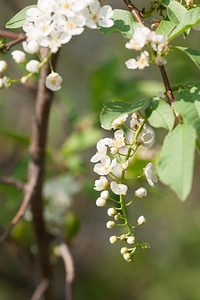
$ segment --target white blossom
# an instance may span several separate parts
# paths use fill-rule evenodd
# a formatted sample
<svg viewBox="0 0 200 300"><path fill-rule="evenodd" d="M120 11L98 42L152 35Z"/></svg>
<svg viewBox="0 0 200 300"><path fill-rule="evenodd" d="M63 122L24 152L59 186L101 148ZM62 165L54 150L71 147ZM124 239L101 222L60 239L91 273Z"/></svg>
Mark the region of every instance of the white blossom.
<svg viewBox="0 0 200 300"><path fill-rule="evenodd" d="M154 187L154 183L157 183L158 181L158 179L155 173L155 167L152 163L148 163L144 169L142 170L144 170L144 174L150 186Z"/></svg>
<svg viewBox="0 0 200 300"><path fill-rule="evenodd" d="M147 27L141 26L143 27L137 27L134 32L133 36L129 42L127 43L126 43L125 47L128 49L138 50L142 50L142 49L145 45L149 34L151 31Z"/></svg>
<svg viewBox="0 0 200 300"><path fill-rule="evenodd" d="M119 130L115 131L114 135L114 139L112 139L110 144L109 147L110 145L110 150L112 154L114 154L118 152L120 148L124 147L125 145L125 141L124 132L122 130Z"/></svg>
<svg viewBox="0 0 200 300"><path fill-rule="evenodd" d="M109 183L106 177L104 176L99 176L101 177L97 180L95 180L95 185L94 189L97 191L101 191L106 189L109 185Z"/></svg>
<svg viewBox="0 0 200 300"><path fill-rule="evenodd" d="M130 244L134 244L135 242L135 237L133 236L129 236L127 239L127 243Z"/></svg>
<svg viewBox="0 0 200 300"><path fill-rule="evenodd" d="M105 190L101 192L100 197L106 200L109 198L109 194L108 190Z"/></svg>
<svg viewBox="0 0 200 300"><path fill-rule="evenodd" d="M113 229L111 228L115 227L115 222L113 221L109 221L106 223L106 227L109 229Z"/></svg>
<svg viewBox="0 0 200 300"><path fill-rule="evenodd" d="M113 244L117 242L118 240L117 236L111 236L109 239L110 243Z"/></svg>
<svg viewBox="0 0 200 300"><path fill-rule="evenodd" d="M62 79L62 78L58 73L54 72L50 73L46 78L46 79L45 83L47 88L52 91L57 91L61 89Z"/></svg>
<svg viewBox="0 0 200 300"><path fill-rule="evenodd" d="M6 71L8 66L6 61L2 60L0 60L0 72L5 72Z"/></svg>
<svg viewBox="0 0 200 300"><path fill-rule="evenodd" d="M138 219L137 221L138 225L142 225L146 223L146 220L144 216L142 214Z"/></svg>
<svg viewBox="0 0 200 300"><path fill-rule="evenodd" d="M110 144L111 140L112 139L106 138L102 139L100 139L97 143L97 147L96 145L97 150L96 154L92 156L91 160L90 161L94 163L99 161L104 157L106 156L107 152L107 146Z"/></svg>
<svg viewBox="0 0 200 300"><path fill-rule="evenodd" d="M107 212L108 216L113 217L117 214L117 212L115 208L111 207L112 208L109 208Z"/></svg>
<svg viewBox="0 0 200 300"><path fill-rule="evenodd" d="M119 195L126 195L128 188L125 184L118 184L117 182L113 181L111 182L111 186L110 186L112 191L113 191L114 194Z"/></svg>
<svg viewBox="0 0 200 300"><path fill-rule="evenodd" d="M21 64L19 63L24 63L26 56L25 58L25 53L22 51L18 50L14 50L11 54L15 62Z"/></svg>
<svg viewBox="0 0 200 300"><path fill-rule="evenodd" d="M138 198L142 198L146 196L147 196L147 190L143 187L138 188L135 192L135 196Z"/></svg>
<svg viewBox="0 0 200 300"><path fill-rule="evenodd" d="M125 115L122 115L117 118L112 122L111 127L111 128L116 129L120 127L125 123L127 118L128 118L128 114L123 114Z"/></svg>
<svg viewBox="0 0 200 300"><path fill-rule="evenodd" d="M114 23L112 19L113 15L113 11L110 5L106 5L101 7L99 1L95 0L89 5L89 7L88 11L85 11L86 21L86 26L92 29L96 29L98 25L99 26L104 27L109 27L113 26Z"/></svg>
<svg viewBox="0 0 200 300"><path fill-rule="evenodd" d="M98 197L96 201L96 206L101 207L103 207L107 205L107 203L106 199L102 198L103 197Z"/></svg>
<svg viewBox="0 0 200 300"><path fill-rule="evenodd" d="M31 73L37 73L39 70L40 62L36 60L30 60L26 65L26 70Z"/></svg>
<svg viewBox="0 0 200 300"><path fill-rule="evenodd" d="M100 175L107 175L111 172L113 167L116 166L116 158L115 158L111 161L110 157L106 156L104 156L103 158L102 156L101 162L96 164L95 165L93 171L94 169L94 172Z"/></svg>

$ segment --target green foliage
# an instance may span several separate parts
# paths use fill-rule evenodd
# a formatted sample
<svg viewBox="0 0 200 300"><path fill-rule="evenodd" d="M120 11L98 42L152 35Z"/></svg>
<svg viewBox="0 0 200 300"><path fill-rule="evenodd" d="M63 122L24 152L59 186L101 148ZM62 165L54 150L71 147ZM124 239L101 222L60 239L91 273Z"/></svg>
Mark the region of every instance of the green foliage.
<svg viewBox="0 0 200 300"><path fill-rule="evenodd" d="M170 106L162 100L161 100L157 98L152 98L148 107L145 112L148 120L151 125L156 128L164 128L168 130L170 130L173 128L175 119L175 116Z"/></svg>
<svg viewBox="0 0 200 300"><path fill-rule="evenodd" d="M180 51L187 55L195 64L200 70L200 52L196 50L186 47L176 46L170 46L170 49Z"/></svg>
<svg viewBox="0 0 200 300"><path fill-rule="evenodd" d="M100 116L101 124L104 129L109 130L111 129L111 125L113 121L114 120L124 114L127 114L132 113L139 110L139 109L143 108L146 102L146 99L142 99L133 104L130 104L118 101L114 101L106 102L104 105L104 107Z"/></svg>
<svg viewBox="0 0 200 300"><path fill-rule="evenodd" d="M116 32L121 33L124 37L129 39L131 38L136 27L141 26L143 26L136 22L133 16L130 12L123 10L119 9L115 9L114 12L113 21L114 19L114 24L112 27L108 28L102 28L101 26L100 30L102 33L109 34L113 32Z"/></svg>
<svg viewBox="0 0 200 300"><path fill-rule="evenodd" d="M5 27L9 29L13 29L22 27L26 18L26 12L28 9L36 7L36 5L31 5L26 7L20 11L5 24Z"/></svg>
<svg viewBox="0 0 200 300"><path fill-rule="evenodd" d="M192 126L184 124L183 125L179 124L173 131L169 132L164 141L162 149L161 154L158 161L158 174L161 181L172 188L177 194L179 198L183 201L186 199L191 190L193 174L194 159L195 141L196 138L195 131Z"/></svg>

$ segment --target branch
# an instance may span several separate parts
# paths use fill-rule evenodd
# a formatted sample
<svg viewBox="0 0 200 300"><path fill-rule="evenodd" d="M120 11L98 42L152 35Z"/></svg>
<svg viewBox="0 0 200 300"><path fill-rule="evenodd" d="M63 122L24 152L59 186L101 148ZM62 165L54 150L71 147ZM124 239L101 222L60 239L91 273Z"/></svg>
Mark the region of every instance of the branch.
<svg viewBox="0 0 200 300"><path fill-rule="evenodd" d="M48 280L47 279L43 279L38 286L33 294L31 298L31 300L40 300L47 288L49 284Z"/></svg>
<svg viewBox="0 0 200 300"><path fill-rule="evenodd" d="M169 81L164 65L160 65L159 68L162 78L165 88L166 93L168 100L169 101L167 101L170 106L173 107L174 99L173 93L170 85ZM137 22L143 24L144 24L143 20L142 19L143 15L142 14L133 4L130 0L123 0L124 2L127 6Z"/></svg>
<svg viewBox="0 0 200 300"><path fill-rule="evenodd" d="M0 184L11 186L17 189L17 190L24 191L25 184L22 182L11 177L1 177L0 180Z"/></svg>
<svg viewBox="0 0 200 300"><path fill-rule="evenodd" d="M62 242L61 242L58 247L59 247L60 256L62 257L64 263L66 275L66 287L65 292L66 300L72 300L72 285L74 278L75 274L74 267L73 259L68 247L66 243Z"/></svg>
<svg viewBox="0 0 200 300"><path fill-rule="evenodd" d="M12 39L12 41L7 43L0 48L0 52L3 53L4 53L8 52L11 48L12 47L20 43L26 39L26 36L23 34L15 33L8 31L4 30L0 30L0 37L4 38L8 38Z"/></svg>

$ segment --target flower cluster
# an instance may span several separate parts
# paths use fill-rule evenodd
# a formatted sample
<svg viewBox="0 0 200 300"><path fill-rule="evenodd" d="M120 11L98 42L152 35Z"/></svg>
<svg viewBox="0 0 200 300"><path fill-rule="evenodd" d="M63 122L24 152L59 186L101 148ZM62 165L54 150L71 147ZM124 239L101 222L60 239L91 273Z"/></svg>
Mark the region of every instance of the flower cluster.
<svg viewBox="0 0 200 300"><path fill-rule="evenodd" d="M166 53L168 49L167 36L161 34L157 34L157 33L144 26L140 27L137 27L135 30L131 40L124 46L128 49L139 51L141 51L140 55L135 59L130 59L125 62L126 65L128 69L137 69L142 70L146 67L148 67L150 62L153 62L159 65L163 65L167 62L164 56ZM149 51L142 49L146 46L147 46L149 50Z"/></svg>
<svg viewBox="0 0 200 300"><path fill-rule="evenodd" d="M52 53L57 52L61 45L69 42L74 35L80 35L84 30L85 26L95 30L98 26L105 27L111 27L113 24L112 18L113 14L112 8L108 5L101 7L98 0L38 0L37 7L31 8L27 10L27 17L22 29L26 32L27 41L23 43L25 51L31 53L38 52L39 46L45 47L49 47Z"/></svg>
<svg viewBox="0 0 200 300"><path fill-rule="evenodd" d="M121 253L126 261L130 262L138 246L147 249L148 247L147 243L141 244L137 243L134 231L135 228L146 223L146 220L144 216L140 216L137 221L136 225L132 226L128 219L127 212L127 208L135 199L147 196L147 191L145 187L141 187L135 190L134 194L129 201L125 200L131 193L131 191L128 192L127 179L127 171L132 159L138 148L142 145L148 147L152 145L154 140L154 134L152 130L150 130L145 121L138 113L133 113L130 119L127 113L112 121L111 127L115 130L113 138L106 137L98 141L96 146L97 152L92 157L90 161L94 164L94 172L101 176L95 182L94 190L101 192L96 201L96 205L99 207L108 207L107 214L111 219L107 221L106 226L109 230L118 226L126 228L126 233L118 236L113 234L110 238L110 243L113 244L119 241L127 242L128 246L121 248ZM154 187L154 184L158 181L155 172L155 166L149 162L143 170L143 174L150 186ZM127 125L129 121L129 126Z"/></svg>
<svg viewBox="0 0 200 300"><path fill-rule="evenodd" d="M29 78L34 74L39 72L44 63L50 60L52 53L56 53L62 45L68 43L74 35L79 35L83 32L85 27L92 29L96 29L99 27L111 27L114 23L112 19L113 15L113 11L110 5L101 6L99 0L38 0L37 5L28 9L27 8L25 21L23 25L23 29L26 35L26 40L22 44L24 51L16 50L11 53L12 56L15 62L19 64L25 64L28 75L24 76L19 80L13 80L7 77L3 77L0 81L0 88L4 88L9 86L14 82L26 83ZM53 71L46 77L46 87L53 91L57 91L61 89L62 77L57 73ZM49 53L46 58L33 59L27 62L25 52L31 54L37 54L40 47L44 47L49 48ZM0 69L2 69L4 73L6 70L5 62L1 61Z"/></svg>

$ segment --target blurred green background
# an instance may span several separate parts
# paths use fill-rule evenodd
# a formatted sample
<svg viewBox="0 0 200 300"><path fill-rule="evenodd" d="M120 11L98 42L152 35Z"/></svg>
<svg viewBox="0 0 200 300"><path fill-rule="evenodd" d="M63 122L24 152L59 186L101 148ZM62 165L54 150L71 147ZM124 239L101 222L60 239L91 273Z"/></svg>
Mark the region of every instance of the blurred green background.
<svg viewBox="0 0 200 300"><path fill-rule="evenodd" d="M64 79L62 90L55 95L49 126L46 179L56 178L60 175L70 176L81 189L74 197L67 213L63 233L69 241L75 265L76 276L74 284L74 300L119 300L123 299L140 300L200 300L199 284L200 278L200 240L199 169L200 159L196 157L194 182L192 192L185 203L181 203L174 194L161 184L154 189L148 188L149 196L136 204L132 209L133 219L142 214L147 218L147 224L137 231L139 239L151 243L150 251L139 251L132 263L127 263L121 258L119 245L109 245L109 237L113 233L104 227L107 220L106 209L96 208L95 201L98 194L92 190L96 177L89 162L91 156L95 151L95 144L100 137L110 134L100 129L99 115L104 101L113 100L134 101L143 97L153 96L164 89L157 68L151 67L144 72L127 70L123 62L131 57L131 52L124 47L126 40L117 34L104 36L99 32L86 29L82 35L73 38L71 42L62 49L57 69ZM36 77L26 86L16 85L7 90L0 90L0 176L12 176L25 181L28 156L28 148L32 115L34 107ZM34 260L35 246L30 222L22 220L14 230L11 237L0 247L0 299L7 300L30 299L34 289L33 275L38 273ZM167 71L172 85L199 80L199 70L181 53L170 53L168 57ZM21 202L22 194L11 188L0 186L0 229L7 227ZM26 5L33 4L33 1L11 0L0 2L1 21L0 28L4 29L5 22ZM64 299L64 267L61 259L52 257L52 261L55 266L54 275L54 285L55 299ZM184 45L200 50L199 33L192 31L188 39L176 39L177 44ZM158 150L166 132L156 131L157 137L155 147ZM115 8L125 8L123 1L106 1ZM21 70L9 60L12 74L21 74ZM149 3L137 0L134 4L141 8ZM135 182L136 188L141 183ZM80 226L78 233L76 228ZM9 53L5 56L9 58Z"/></svg>

